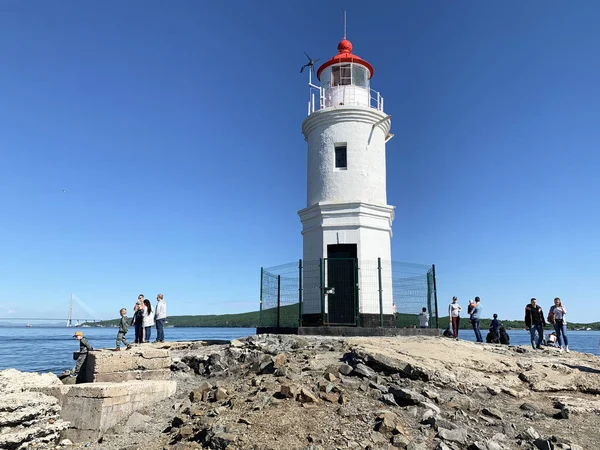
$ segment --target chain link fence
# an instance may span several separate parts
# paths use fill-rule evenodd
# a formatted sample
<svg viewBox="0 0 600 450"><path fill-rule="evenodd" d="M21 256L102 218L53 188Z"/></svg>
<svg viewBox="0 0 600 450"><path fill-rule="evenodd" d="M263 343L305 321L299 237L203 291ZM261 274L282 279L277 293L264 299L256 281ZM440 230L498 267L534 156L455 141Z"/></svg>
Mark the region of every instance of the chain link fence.
<svg viewBox="0 0 600 450"><path fill-rule="evenodd" d="M302 327L303 317L307 312L320 317L320 325L359 325L359 314L366 312L381 318L378 322L378 326L384 326L384 316L393 316L393 324L398 327L416 327L420 326L419 315L425 307L430 328L438 328L438 315L435 273L435 266L401 262L352 260L352 265L348 261L332 259L323 259L316 261L300 261L267 268L261 268L260 309L260 327ZM343 302L335 301L345 297Z"/></svg>

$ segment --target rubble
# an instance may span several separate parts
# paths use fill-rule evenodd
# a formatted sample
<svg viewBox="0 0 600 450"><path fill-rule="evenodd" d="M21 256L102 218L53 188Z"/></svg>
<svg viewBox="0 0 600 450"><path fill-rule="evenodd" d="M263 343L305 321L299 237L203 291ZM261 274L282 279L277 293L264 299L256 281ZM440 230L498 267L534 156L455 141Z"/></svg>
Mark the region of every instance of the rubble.
<svg viewBox="0 0 600 450"><path fill-rule="evenodd" d="M261 335L236 340L230 344L219 342L212 345L193 343L159 346L169 351L171 380L177 380L177 392L157 404L145 407L104 432L101 444L90 442L88 447L111 450L135 448L176 450L193 448L270 450L403 449L420 450L443 449L496 450L552 448L570 450L600 447L597 425L600 403L594 392L600 392L600 358L573 352L567 355L549 351L532 352L528 349L424 337L398 338L341 338Z"/></svg>

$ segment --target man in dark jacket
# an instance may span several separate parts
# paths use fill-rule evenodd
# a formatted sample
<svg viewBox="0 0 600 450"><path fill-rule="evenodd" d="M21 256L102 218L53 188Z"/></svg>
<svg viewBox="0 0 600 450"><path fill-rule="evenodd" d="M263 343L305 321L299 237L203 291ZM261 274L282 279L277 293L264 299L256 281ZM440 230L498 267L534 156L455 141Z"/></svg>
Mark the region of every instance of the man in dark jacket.
<svg viewBox="0 0 600 450"><path fill-rule="evenodd" d="M532 297L530 304L527 305L525 309L525 319L526 329L530 331L531 344L534 349L540 349L542 341L543 341L544 333L543 329L546 325L542 308L538 305L536 299ZM535 333L538 333L537 343L535 343Z"/></svg>

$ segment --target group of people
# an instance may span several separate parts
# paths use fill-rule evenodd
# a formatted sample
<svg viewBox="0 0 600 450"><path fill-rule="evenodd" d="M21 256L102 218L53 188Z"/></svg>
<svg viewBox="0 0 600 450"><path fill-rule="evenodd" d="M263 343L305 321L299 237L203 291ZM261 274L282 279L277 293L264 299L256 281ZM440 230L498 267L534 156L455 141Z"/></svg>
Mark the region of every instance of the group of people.
<svg viewBox="0 0 600 450"><path fill-rule="evenodd" d="M560 299L556 296L548 314L547 320L554 328L552 343L562 351L569 352L567 333L566 315L567 311ZM526 328L530 333L532 349L540 349L544 340L544 328L547 322L542 309L538 304L536 299L533 297L525 309L525 320ZM467 311L477 342L483 342L480 327L480 322L482 310L480 298L476 296L474 300L469 300L469 305ZM509 337L501 323L498 319L498 315L494 313L486 339L487 343L509 343ZM458 333L462 309L458 302L457 297L453 297L452 302L449 306L449 329L444 333L458 339Z"/></svg>
<svg viewBox="0 0 600 450"><path fill-rule="evenodd" d="M525 319L526 327L530 332L531 344L534 349L540 349L544 340L544 329L546 322L542 308L537 303L536 298L532 298L530 302L525 309ZM554 341L559 350L569 352L567 332L566 334L567 326L566 317L567 311L560 299L556 297L553 304L550 309L548 315L547 320L554 328L555 337Z"/></svg>
<svg viewBox="0 0 600 450"><path fill-rule="evenodd" d="M134 344L149 343L151 338L151 331L153 326L156 326L157 336L155 342L164 342L164 325L167 315L166 305L163 294L157 294L157 301L154 311L150 301L140 294L136 303L133 309L134 313L131 322L128 320L126 307L120 310L120 318L116 341L116 351L121 351L121 343L125 345L127 350L133 346L127 342L126 338L130 325L135 327L135 337ZM69 376L74 377L78 375L86 359L88 351L95 350L84 336L81 331L77 331L73 336L80 344L79 354L74 367Z"/></svg>
<svg viewBox="0 0 600 450"><path fill-rule="evenodd" d="M482 310L480 297L476 296L474 300L469 300L469 305L467 310L475 335L477 342L483 342L483 340L480 329L480 322ZM455 339L458 339L458 332L460 323L462 308L458 303L458 299L454 295L452 302L449 306L449 328L450 332Z"/></svg>
<svg viewBox="0 0 600 450"><path fill-rule="evenodd" d="M133 308L133 317L130 324L127 315L127 311L125 307L120 310L121 318L119 324L119 330L117 334L116 345L115 350L120 351L122 342L128 350L132 346L127 342L125 337L128 331L130 325L134 326L135 334L134 344L150 343L152 327L156 327L157 336L155 342L164 342L164 325L166 318L166 305L163 294L158 294L155 310L152 309L151 302L145 298L143 294L140 294L136 303Z"/></svg>

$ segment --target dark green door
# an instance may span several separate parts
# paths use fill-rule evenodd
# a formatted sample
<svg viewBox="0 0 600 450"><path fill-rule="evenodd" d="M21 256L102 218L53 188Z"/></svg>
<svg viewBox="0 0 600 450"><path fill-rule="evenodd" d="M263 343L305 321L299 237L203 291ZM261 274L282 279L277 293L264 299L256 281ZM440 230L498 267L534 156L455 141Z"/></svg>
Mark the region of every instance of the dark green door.
<svg viewBox="0 0 600 450"><path fill-rule="evenodd" d="M336 244L334 245L328 245L328 257L326 261L327 281L328 323L332 325L355 325L357 316L357 248L356 244Z"/></svg>

